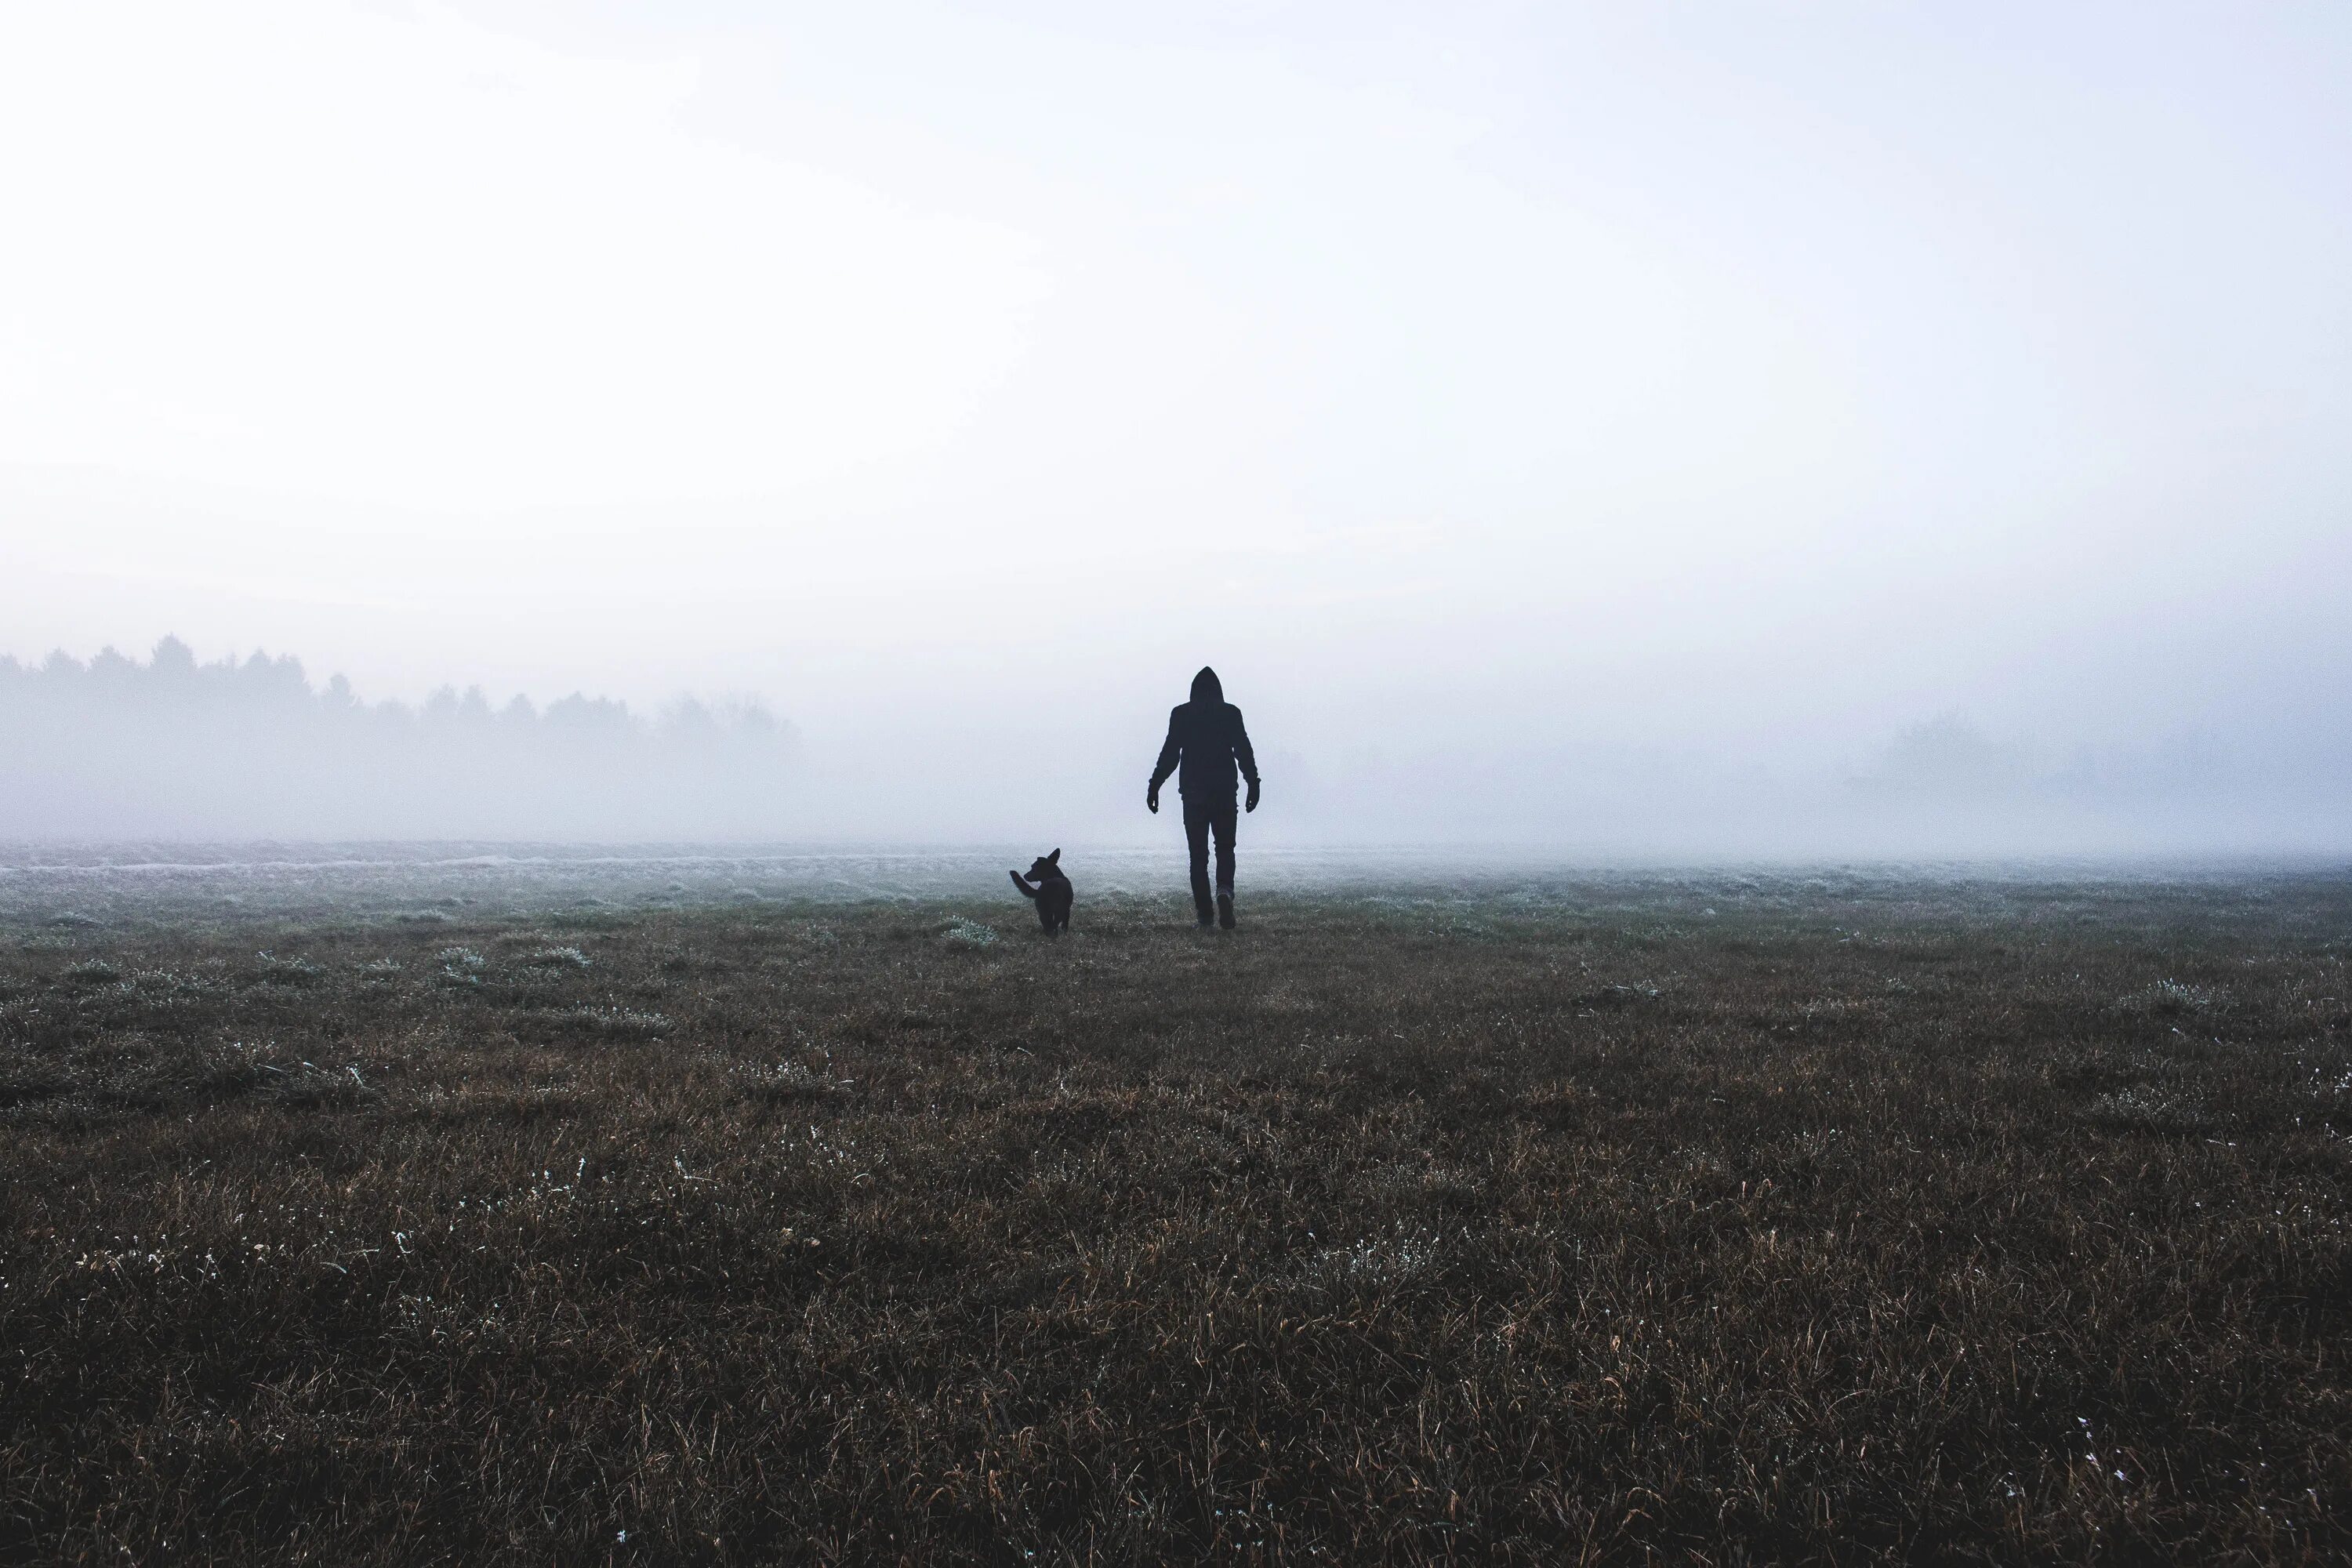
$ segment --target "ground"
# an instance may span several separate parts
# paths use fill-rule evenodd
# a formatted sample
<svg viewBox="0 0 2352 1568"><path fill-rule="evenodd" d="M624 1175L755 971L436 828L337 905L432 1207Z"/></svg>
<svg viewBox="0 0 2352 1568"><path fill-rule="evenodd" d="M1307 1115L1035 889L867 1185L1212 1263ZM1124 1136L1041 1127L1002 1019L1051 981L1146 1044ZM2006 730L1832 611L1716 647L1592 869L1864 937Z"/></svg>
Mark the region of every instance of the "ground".
<svg viewBox="0 0 2352 1568"><path fill-rule="evenodd" d="M1050 940L1010 892L589 897L569 886L508 900L401 882L338 904L333 869L238 903L204 880L16 882L0 940L0 1559L104 1562L856 1562L2076 1560L2320 1561L2352 1552L2351 878L2318 873L2072 880L1793 873L1336 883L1245 899L1241 931L1199 934L1171 889L1081 894L1072 932Z"/></svg>

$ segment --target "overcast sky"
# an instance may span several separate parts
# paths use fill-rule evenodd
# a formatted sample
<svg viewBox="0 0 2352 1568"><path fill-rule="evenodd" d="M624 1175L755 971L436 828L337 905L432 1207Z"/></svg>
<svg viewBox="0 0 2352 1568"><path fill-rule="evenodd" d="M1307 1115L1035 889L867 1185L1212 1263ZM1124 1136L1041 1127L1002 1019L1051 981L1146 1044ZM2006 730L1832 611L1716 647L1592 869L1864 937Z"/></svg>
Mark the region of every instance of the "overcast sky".
<svg viewBox="0 0 2352 1568"><path fill-rule="evenodd" d="M477 681L505 694L757 695L799 723L814 753L931 754L950 776L1011 747L1102 751L1139 781L1167 707L1211 660L1270 752L1340 768L1360 746L1482 755L1597 738L1774 763L1865 753L1904 725L1951 710L2021 742L2126 741L2195 728L2259 745L2352 727L2352 9L2340 5L728 5L87 4L0 6L0 652L142 650L174 631L205 656L266 646L384 697Z"/></svg>

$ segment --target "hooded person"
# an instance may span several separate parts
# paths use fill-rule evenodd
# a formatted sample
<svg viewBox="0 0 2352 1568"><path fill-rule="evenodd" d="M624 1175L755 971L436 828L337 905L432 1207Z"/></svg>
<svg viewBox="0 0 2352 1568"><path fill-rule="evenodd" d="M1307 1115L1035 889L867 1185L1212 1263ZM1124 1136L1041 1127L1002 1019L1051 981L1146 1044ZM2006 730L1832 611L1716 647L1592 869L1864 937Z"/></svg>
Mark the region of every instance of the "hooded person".
<svg viewBox="0 0 2352 1568"><path fill-rule="evenodd" d="M1260 779L1240 709L1224 701L1221 682L1213 669L1204 666L1192 679L1190 700L1171 710L1167 736L1147 789L1147 807L1157 814L1160 786L1172 773L1178 777L1197 921L1204 929L1214 920L1227 930L1234 927L1234 835L1237 819L1237 777L1247 781L1246 810L1255 812L1260 801ZM1214 834L1216 864L1213 907L1208 867L1209 842Z"/></svg>

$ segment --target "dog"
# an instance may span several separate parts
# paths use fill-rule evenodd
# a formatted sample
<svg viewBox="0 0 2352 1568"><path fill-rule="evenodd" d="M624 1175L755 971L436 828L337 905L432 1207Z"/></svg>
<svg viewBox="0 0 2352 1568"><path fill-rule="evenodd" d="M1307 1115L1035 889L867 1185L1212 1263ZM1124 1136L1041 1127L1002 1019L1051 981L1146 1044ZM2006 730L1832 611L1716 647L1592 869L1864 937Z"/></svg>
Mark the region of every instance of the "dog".
<svg viewBox="0 0 2352 1568"><path fill-rule="evenodd" d="M1050 934L1067 930L1075 896L1074 886L1057 865L1060 850L1057 847L1050 855L1036 858L1026 876L1016 870L1009 873L1016 889L1034 902L1044 931ZM1038 884L1034 890L1029 884L1032 880Z"/></svg>

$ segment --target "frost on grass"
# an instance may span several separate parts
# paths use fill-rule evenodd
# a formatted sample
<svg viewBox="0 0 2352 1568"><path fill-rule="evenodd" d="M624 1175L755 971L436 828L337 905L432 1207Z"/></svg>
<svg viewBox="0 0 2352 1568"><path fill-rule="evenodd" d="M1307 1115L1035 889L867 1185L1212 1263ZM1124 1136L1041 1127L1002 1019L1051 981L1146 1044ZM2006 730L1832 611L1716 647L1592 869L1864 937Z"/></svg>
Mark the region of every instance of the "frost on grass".
<svg viewBox="0 0 2352 1568"><path fill-rule="evenodd" d="M998 934L993 928L961 916L950 917L944 932L944 939L950 944L977 948L992 945L998 941Z"/></svg>
<svg viewBox="0 0 2352 1568"><path fill-rule="evenodd" d="M1310 1276L1325 1285L1342 1289L1392 1285L1412 1280L1432 1272L1440 1261L1444 1241L1434 1233L1399 1226L1392 1234L1360 1240L1350 1246L1325 1248L1314 1254Z"/></svg>
<svg viewBox="0 0 2352 1568"><path fill-rule="evenodd" d="M455 946L440 950L435 956L441 965L440 976L446 984L478 985L486 962L482 955L470 948Z"/></svg>
<svg viewBox="0 0 2352 1568"><path fill-rule="evenodd" d="M660 1012L615 1006L604 1008L579 1008L560 1016L556 1023L602 1038L650 1039L666 1035L674 1028L673 1020Z"/></svg>
<svg viewBox="0 0 2352 1568"><path fill-rule="evenodd" d="M2223 1005L2225 998L2210 988L2183 983L2168 977L2119 1000L2124 1010L2163 1017L2179 1017L2210 1011Z"/></svg>
<svg viewBox="0 0 2352 1568"><path fill-rule="evenodd" d="M319 981L327 973L318 965L299 956L280 959L266 950L257 954L259 977L264 984L296 985L310 985Z"/></svg>
<svg viewBox="0 0 2352 1568"><path fill-rule="evenodd" d="M530 966L552 969L572 968L584 970L592 966L593 960L576 946L552 946L537 950L523 956L520 962Z"/></svg>
<svg viewBox="0 0 2352 1568"><path fill-rule="evenodd" d="M2097 1096L2085 1109L2084 1118L2094 1123L2121 1130L2159 1132L2202 1132L2211 1128L2212 1119L2201 1102L2192 1098L2168 1094L2153 1087L2141 1084Z"/></svg>
<svg viewBox="0 0 2352 1568"><path fill-rule="evenodd" d="M850 1092L855 1081L814 1069L798 1061L773 1064L746 1063L736 1067L730 1074L749 1098L774 1104L824 1099Z"/></svg>

